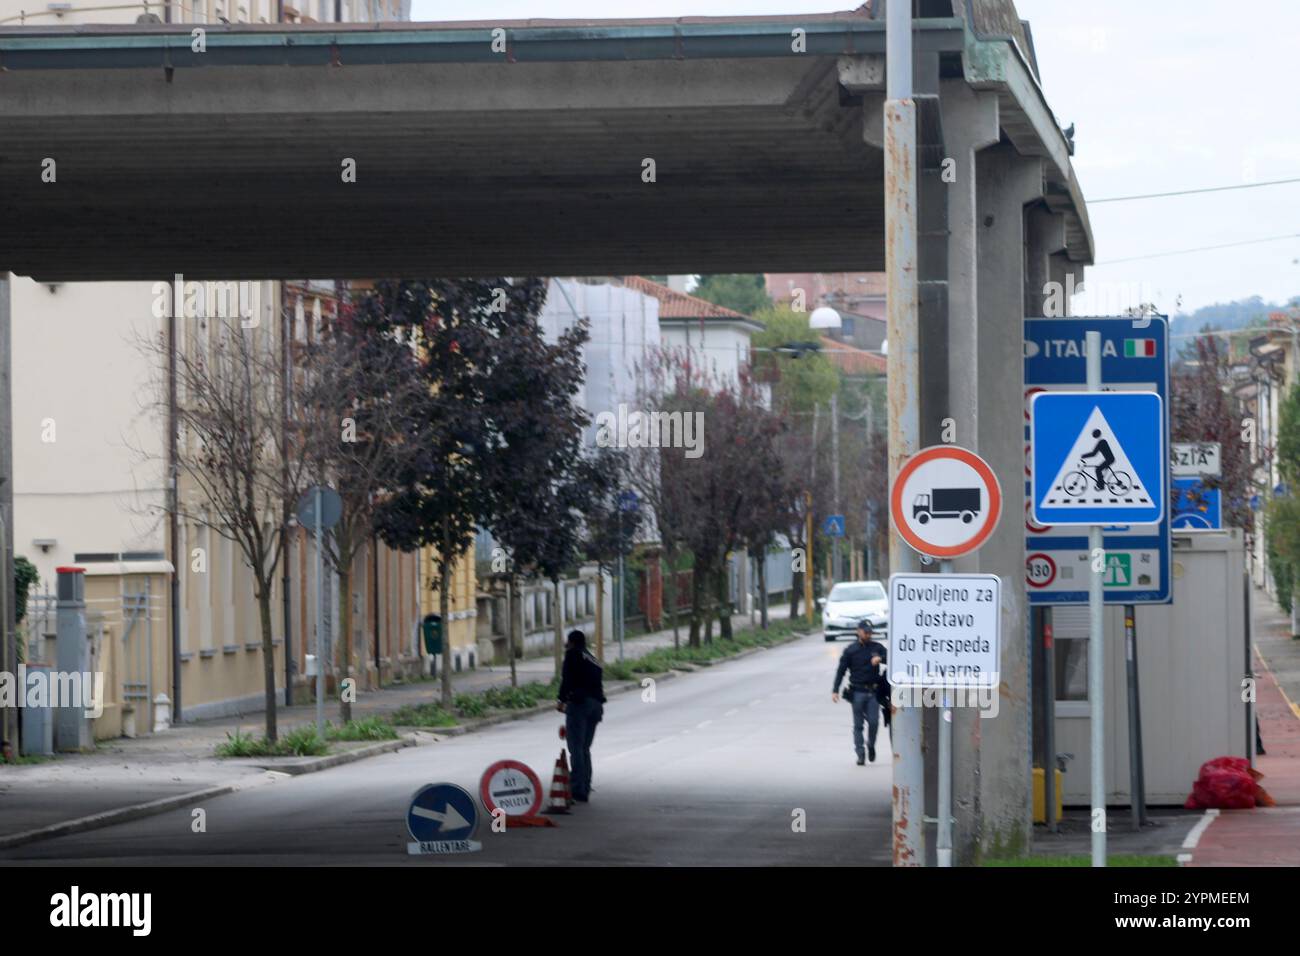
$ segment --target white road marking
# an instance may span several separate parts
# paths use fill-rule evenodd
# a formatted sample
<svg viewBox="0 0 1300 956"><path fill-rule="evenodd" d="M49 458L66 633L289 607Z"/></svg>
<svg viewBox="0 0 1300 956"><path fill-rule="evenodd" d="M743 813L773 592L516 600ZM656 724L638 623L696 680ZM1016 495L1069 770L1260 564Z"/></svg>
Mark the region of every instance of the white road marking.
<svg viewBox="0 0 1300 956"><path fill-rule="evenodd" d="M1202 817L1186 836L1182 844L1182 850L1194 850L1197 846L1201 837L1221 812L1217 809L1207 809ZM1191 863L1193 853L1183 853L1177 855L1176 860L1181 864Z"/></svg>
<svg viewBox="0 0 1300 956"><path fill-rule="evenodd" d="M714 722L711 720L705 720L698 724L697 725L697 729L702 729L708 726Z"/></svg>
<svg viewBox="0 0 1300 956"><path fill-rule="evenodd" d="M733 708L725 712L724 716L728 717L734 715L739 712L739 708Z"/></svg>
<svg viewBox="0 0 1300 956"><path fill-rule="evenodd" d="M759 698L754 700L749 703L749 706L757 706L763 703L763 699Z"/></svg>

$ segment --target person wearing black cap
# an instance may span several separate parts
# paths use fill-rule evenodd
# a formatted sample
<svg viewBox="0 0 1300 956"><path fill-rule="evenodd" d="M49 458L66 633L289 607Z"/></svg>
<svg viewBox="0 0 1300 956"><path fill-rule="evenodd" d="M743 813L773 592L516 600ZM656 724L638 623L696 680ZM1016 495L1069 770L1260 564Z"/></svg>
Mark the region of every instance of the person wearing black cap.
<svg viewBox="0 0 1300 956"><path fill-rule="evenodd" d="M589 800L592 773L591 749L597 724L602 720L605 698L602 685L603 669L599 661L586 650L586 639L583 631L576 629L568 633L556 709L566 714L565 735L571 762L571 792L574 800L585 803Z"/></svg>
<svg viewBox="0 0 1300 956"><path fill-rule="evenodd" d="M857 640L846 647L841 656L834 679L832 700L837 703L840 698L839 687L847 670L849 681L845 696L852 706L854 744L858 765L863 765L868 757L873 763L876 757L875 744L878 728L880 705L877 693L879 683L884 679L879 672L879 665L886 661L887 653L885 647L872 639L872 623L867 619L861 619L857 626ZM863 724L865 716L869 731L864 755Z"/></svg>

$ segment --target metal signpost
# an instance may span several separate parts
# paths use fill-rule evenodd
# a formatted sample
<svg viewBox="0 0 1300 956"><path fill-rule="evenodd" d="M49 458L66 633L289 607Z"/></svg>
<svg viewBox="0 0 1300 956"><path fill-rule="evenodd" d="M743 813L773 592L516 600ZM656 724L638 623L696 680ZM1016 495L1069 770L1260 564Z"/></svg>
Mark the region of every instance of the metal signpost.
<svg viewBox="0 0 1300 956"><path fill-rule="evenodd" d="M954 445L927 447L903 463L891 489L890 504L894 528L902 539L922 556L942 558L939 575L901 572L890 576L890 626L889 683L895 686L940 693L938 810L936 856L939 867L952 866L952 691L960 689L996 689L1000 657L1000 579L993 575L953 574L950 559L974 552L992 533L1000 519L1002 503L1000 484L990 466L975 453Z"/></svg>
<svg viewBox="0 0 1300 956"><path fill-rule="evenodd" d="M448 783L425 785L413 796L407 812L407 827L413 841L406 846L409 855L465 853L481 850L482 844L472 839L478 824L478 808L472 796L461 787Z"/></svg>
<svg viewBox="0 0 1300 956"><path fill-rule="evenodd" d="M316 543L315 582L317 601L317 610L315 644L316 686L316 724L318 736L324 739L324 702L325 692L324 639L325 601L322 587L324 556L323 532L331 530L341 517L342 506L340 496L329 486L318 485L307 490L299 499L296 511L299 524L312 533Z"/></svg>
<svg viewBox="0 0 1300 956"><path fill-rule="evenodd" d="M1087 330L1085 340L1087 392L1036 392L1031 400L1031 512L1037 525L1088 526L1089 592L1089 641L1088 662L1093 866L1106 866L1105 770L1104 763L1104 582L1132 586L1132 566L1119 555L1105 551L1103 525L1156 525L1166 520L1167 433L1164 403L1157 392L1102 392L1102 338L1100 330Z"/></svg>

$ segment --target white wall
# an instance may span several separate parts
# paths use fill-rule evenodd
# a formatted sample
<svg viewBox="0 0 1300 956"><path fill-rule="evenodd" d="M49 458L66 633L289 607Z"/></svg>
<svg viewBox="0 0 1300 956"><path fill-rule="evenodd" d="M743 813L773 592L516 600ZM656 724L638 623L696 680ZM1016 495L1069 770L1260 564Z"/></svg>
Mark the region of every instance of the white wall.
<svg viewBox="0 0 1300 956"><path fill-rule="evenodd" d="M642 369L650 350L661 345L658 300L623 286L608 284L585 284L572 279L551 279L546 302L539 319L548 341L553 341L582 317L590 319L590 338L584 349L584 359L587 369L583 390L578 399L593 419L585 434L586 443L594 446L596 430L594 421L602 411L617 414L619 403L627 404L630 410L636 407L638 386L644 378Z"/></svg>
<svg viewBox="0 0 1300 956"><path fill-rule="evenodd" d="M156 511L163 503L164 424L146 412L151 364L135 345L134 335L157 336L163 324L152 315L153 292L151 283L70 283L50 287L19 277L12 278L13 423L15 550L35 562L45 584L53 585L53 568L73 561L73 552L163 551L166 521ZM47 555L32 545L35 538L58 540Z"/></svg>

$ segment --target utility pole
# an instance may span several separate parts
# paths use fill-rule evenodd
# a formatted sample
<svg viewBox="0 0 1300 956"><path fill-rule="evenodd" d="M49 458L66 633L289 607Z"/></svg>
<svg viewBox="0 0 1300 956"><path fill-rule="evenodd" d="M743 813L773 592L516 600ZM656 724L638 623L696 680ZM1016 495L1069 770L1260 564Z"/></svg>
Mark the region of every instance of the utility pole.
<svg viewBox="0 0 1300 956"><path fill-rule="evenodd" d="M903 463L918 450L920 426L919 373L917 222L919 195L916 167L916 106L912 96L912 0L888 0L886 22L887 98L883 107L888 349L889 469L891 488ZM894 750L893 821L893 862L895 866L924 866L924 767L922 749L922 713L918 707L899 707L891 720L891 739ZM890 570L897 572L918 570L916 555L894 529L890 529Z"/></svg>
<svg viewBox="0 0 1300 956"><path fill-rule="evenodd" d="M8 272L0 272L0 577L0 588L4 588L0 596L0 669L10 673L17 673L17 644L13 555L12 369L11 362L11 281ZM16 760L20 753L18 734L18 709L13 707L0 708L0 737L11 753L0 752L0 763L10 755Z"/></svg>
<svg viewBox="0 0 1300 956"><path fill-rule="evenodd" d="M832 441L832 472L833 510L836 515L841 515L840 482L838 391L838 387L830 398L831 433ZM832 540L833 554L831 567L832 571L830 585L833 586L836 581L842 577L842 570L840 566L840 536L836 535Z"/></svg>

